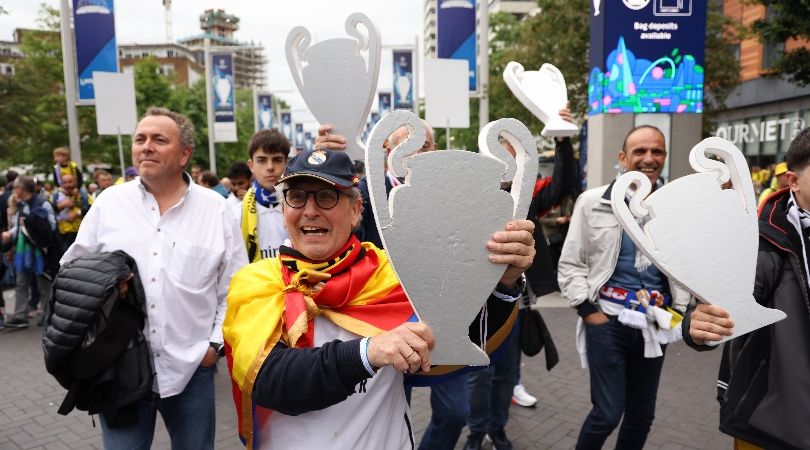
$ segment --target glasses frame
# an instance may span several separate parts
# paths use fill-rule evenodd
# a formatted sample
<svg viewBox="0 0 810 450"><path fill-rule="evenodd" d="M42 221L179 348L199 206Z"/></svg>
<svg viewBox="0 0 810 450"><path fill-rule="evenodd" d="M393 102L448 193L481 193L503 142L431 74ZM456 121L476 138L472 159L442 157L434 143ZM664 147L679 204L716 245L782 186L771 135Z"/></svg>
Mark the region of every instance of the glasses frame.
<svg viewBox="0 0 810 450"><path fill-rule="evenodd" d="M282 190L285 203L292 208L297 209L304 208L309 200L309 197L312 196L317 207L324 210L329 210L334 208L339 203L341 195L344 195L340 190L333 188L324 188L316 190L306 190L299 188L287 188ZM337 195L335 203L327 208L319 202L317 194L323 191L332 191ZM290 203L288 199L288 192L294 190L303 192L307 195L304 203L299 206L295 206Z"/></svg>

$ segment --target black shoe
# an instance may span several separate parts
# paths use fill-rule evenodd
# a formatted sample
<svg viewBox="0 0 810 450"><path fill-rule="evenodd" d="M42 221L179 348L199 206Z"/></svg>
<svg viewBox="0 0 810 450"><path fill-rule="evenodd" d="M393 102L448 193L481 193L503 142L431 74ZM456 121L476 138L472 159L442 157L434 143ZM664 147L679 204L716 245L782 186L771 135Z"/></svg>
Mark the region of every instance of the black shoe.
<svg viewBox="0 0 810 450"><path fill-rule="evenodd" d="M493 443L493 448L496 450L512 450L513 446L511 442L507 437L503 429L493 433L487 434Z"/></svg>
<svg viewBox="0 0 810 450"><path fill-rule="evenodd" d="M5 322L5 326L9 328L16 328L20 329L29 327L29 322L25 319L14 318L10 319Z"/></svg>
<svg viewBox="0 0 810 450"><path fill-rule="evenodd" d="M481 448L484 435L483 433L470 433L464 446L462 450L480 450Z"/></svg>

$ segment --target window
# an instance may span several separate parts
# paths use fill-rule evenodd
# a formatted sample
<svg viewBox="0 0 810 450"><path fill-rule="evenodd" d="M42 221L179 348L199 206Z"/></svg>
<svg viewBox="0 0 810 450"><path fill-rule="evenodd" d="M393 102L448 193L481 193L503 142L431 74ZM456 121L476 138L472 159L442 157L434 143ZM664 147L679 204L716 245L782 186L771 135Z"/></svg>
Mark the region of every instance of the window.
<svg viewBox="0 0 810 450"><path fill-rule="evenodd" d="M785 44L784 42L765 42L763 45L763 50L762 69L766 70L772 68L781 57L784 52ZM767 21L772 19L776 16L777 12L772 6L767 6L766 11L765 20Z"/></svg>

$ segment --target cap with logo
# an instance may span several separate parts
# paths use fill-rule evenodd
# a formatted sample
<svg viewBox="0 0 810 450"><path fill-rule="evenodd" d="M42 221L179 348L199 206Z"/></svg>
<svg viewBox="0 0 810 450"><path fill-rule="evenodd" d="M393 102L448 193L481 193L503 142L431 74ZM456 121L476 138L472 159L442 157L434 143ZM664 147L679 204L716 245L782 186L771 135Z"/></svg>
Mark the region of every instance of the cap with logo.
<svg viewBox="0 0 810 450"><path fill-rule="evenodd" d="M345 189L358 185L358 181L352 160L345 152L325 149L316 149L303 152L290 160L283 175L277 182L282 183L297 177L308 177L318 179L340 188Z"/></svg>

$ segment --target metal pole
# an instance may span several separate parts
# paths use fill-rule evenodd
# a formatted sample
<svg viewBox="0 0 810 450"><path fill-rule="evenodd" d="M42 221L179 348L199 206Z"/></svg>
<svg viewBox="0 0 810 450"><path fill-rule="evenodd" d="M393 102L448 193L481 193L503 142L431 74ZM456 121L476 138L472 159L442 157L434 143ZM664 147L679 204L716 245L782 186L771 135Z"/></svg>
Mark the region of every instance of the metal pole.
<svg viewBox="0 0 810 450"><path fill-rule="evenodd" d="M489 71L489 56L488 52L489 30L489 21L488 0L478 0L479 10L479 43L478 47L479 71L479 87L480 91L479 104L479 130L483 129L489 121L489 106L488 93Z"/></svg>
<svg viewBox="0 0 810 450"><path fill-rule="evenodd" d="M68 135L71 158L81 169L82 163L78 121L76 108L77 94L77 87L76 72L74 60L74 46L71 28L71 11L68 0L61 0L61 37L65 91L65 95L68 129Z"/></svg>
<svg viewBox="0 0 810 450"><path fill-rule="evenodd" d="M125 168L124 155L121 136L120 127L121 126L117 127L117 137L118 143L119 157L121 168L121 173L123 178L125 178Z"/></svg>
<svg viewBox="0 0 810 450"><path fill-rule="evenodd" d="M419 95L418 89L419 85L417 81L419 77L419 62L420 56L418 44L418 35L415 35L414 47L413 54L413 88L413 110L414 114L419 115Z"/></svg>
<svg viewBox="0 0 810 450"><path fill-rule="evenodd" d="M210 53L209 46L209 38L204 39L205 79L206 98L207 112L208 133L209 161L209 169L216 174L216 159L215 140L214 121L213 100L211 96L211 89L212 91L211 80Z"/></svg>
<svg viewBox="0 0 810 450"><path fill-rule="evenodd" d="M450 123L449 118L450 117L446 118L446 129L445 127L446 133L446 149L448 149L449 150L453 148L450 146Z"/></svg>

